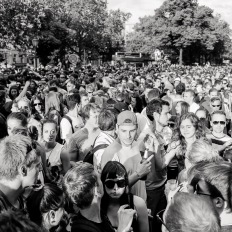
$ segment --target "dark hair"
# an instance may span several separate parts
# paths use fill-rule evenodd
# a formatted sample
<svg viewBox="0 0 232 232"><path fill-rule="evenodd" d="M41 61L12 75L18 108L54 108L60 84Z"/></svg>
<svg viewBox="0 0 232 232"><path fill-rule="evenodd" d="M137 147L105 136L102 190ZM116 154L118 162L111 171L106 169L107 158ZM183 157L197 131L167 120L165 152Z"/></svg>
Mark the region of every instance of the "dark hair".
<svg viewBox="0 0 232 232"><path fill-rule="evenodd" d="M176 105L179 104L181 104L181 115L180 116L185 114L189 112L189 104L187 102L183 101L178 101Z"/></svg>
<svg viewBox="0 0 232 232"><path fill-rule="evenodd" d="M111 110L109 110L103 109L100 113L98 117L98 122L100 130L105 131L111 131L115 129L116 127L116 123L117 119L115 115L116 114L113 114Z"/></svg>
<svg viewBox="0 0 232 232"><path fill-rule="evenodd" d="M177 94L180 95L182 95L183 92L185 92L185 85L183 83L179 83L176 87L175 89Z"/></svg>
<svg viewBox="0 0 232 232"><path fill-rule="evenodd" d="M13 89L17 91L17 97L19 94L19 90L18 86L14 85L15 86L11 86L9 90L9 96L11 100L14 100L15 97L12 96L11 91Z"/></svg>
<svg viewBox="0 0 232 232"><path fill-rule="evenodd" d="M76 104L80 104L80 95L77 93L75 93L71 95L68 95L66 102L67 102L67 106L69 110L73 110L75 108Z"/></svg>
<svg viewBox="0 0 232 232"><path fill-rule="evenodd" d="M42 230L26 216L20 212L18 211L13 211L9 210L7 211L1 212L0 217L0 232L42 232Z"/></svg>
<svg viewBox="0 0 232 232"><path fill-rule="evenodd" d="M65 175L63 181L63 187L64 191L72 203L76 205L81 209L84 209L90 206L93 200L94 196L94 188L96 187L97 183L97 178L93 165L89 164L89 163L84 162L82 163L77 163L76 166L69 170Z"/></svg>
<svg viewBox="0 0 232 232"><path fill-rule="evenodd" d="M28 124L26 116L22 113L18 112L14 112L10 114L7 118L7 123L10 119L14 119L20 121L20 122L22 126L23 127L27 127Z"/></svg>
<svg viewBox="0 0 232 232"><path fill-rule="evenodd" d="M45 184L43 188L39 190L33 191L30 194L27 200L27 208L29 216L30 219L38 225L41 226L43 218L43 214L49 212L50 210L54 210L55 211L62 207L63 207L64 198L62 190L54 184Z"/></svg>
<svg viewBox="0 0 232 232"><path fill-rule="evenodd" d="M149 119L152 121L154 120L153 115L154 111L155 112L160 114L162 111L162 100L158 99L153 99L153 100L149 102L146 108L146 113Z"/></svg>
<svg viewBox="0 0 232 232"><path fill-rule="evenodd" d="M105 190L105 186L104 184L106 179L114 179L118 177L118 176L123 177L124 177L126 183L126 187L130 188L129 187L129 184L128 175L126 170L124 166L120 163L116 161L108 161L104 167L101 174L101 180L104 187L104 192L105 192L101 201L101 206L103 210L103 211L107 212L107 211L109 200L110 199L108 195ZM128 200L129 188L127 192L126 189L123 195L122 195L120 199L120 203L121 205L126 204L128 204Z"/></svg>

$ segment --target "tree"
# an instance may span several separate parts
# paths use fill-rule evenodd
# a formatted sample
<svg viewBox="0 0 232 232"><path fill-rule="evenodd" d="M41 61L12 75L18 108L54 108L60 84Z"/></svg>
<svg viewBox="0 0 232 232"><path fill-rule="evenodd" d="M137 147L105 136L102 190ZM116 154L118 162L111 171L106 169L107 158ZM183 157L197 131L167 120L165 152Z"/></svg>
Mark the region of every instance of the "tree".
<svg viewBox="0 0 232 232"><path fill-rule="evenodd" d="M160 8L156 10L154 16L146 17L140 19L140 23L135 26L135 32L129 38L129 43L132 48L136 46L143 50L147 50L154 51L154 47L173 51L179 54L179 63L182 64L182 57L186 54L191 62L202 56L209 57L218 53L222 54L230 42L229 33L230 35L230 30L228 24L223 21L218 17L213 17L213 10L205 6L199 6L196 0L166 0ZM137 45L143 41L142 47ZM135 45L133 41L137 41ZM139 42L138 38L141 38Z"/></svg>

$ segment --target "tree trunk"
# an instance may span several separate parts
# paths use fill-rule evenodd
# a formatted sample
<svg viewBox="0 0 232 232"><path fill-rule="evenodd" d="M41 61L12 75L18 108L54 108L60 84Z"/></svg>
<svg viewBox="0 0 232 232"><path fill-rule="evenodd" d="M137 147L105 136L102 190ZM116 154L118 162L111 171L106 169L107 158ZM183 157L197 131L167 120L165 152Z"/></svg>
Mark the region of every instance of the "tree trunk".
<svg viewBox="0 0 232 232"><path fill-rule="evenodd" d="M183 48L180 48L179 53L179 65L182 65L183 61Z"/></svg>

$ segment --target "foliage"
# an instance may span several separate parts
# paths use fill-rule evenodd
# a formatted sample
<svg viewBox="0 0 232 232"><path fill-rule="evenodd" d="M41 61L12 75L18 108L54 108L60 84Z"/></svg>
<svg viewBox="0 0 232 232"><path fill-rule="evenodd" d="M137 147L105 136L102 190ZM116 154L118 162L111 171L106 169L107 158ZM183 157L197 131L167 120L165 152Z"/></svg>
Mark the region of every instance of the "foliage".
<svg viewBox="0 0 232 232"><path fill-rule="evenodd" d="M213 10L205 6L201 6L194 0L166 0L160 8L156 10L153 16L141 18L139 23L135 27L135 32L129 35L128 42L128 50L136 51L148 52L152 53L157 48L173 50L175 52L179 52L181 49L187 55L190 62L194 62L199 56L203 55L207 57L222 55L230 45L231 42L229 37L230 33L229 25L218 17L213 15Z"/></svg>

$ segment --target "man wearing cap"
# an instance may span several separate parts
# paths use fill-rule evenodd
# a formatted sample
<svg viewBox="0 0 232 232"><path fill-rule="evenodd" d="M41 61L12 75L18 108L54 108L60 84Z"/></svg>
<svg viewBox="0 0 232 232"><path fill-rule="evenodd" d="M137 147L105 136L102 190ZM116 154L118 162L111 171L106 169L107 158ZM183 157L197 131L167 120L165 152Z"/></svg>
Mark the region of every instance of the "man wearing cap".
<svg viewBox="0 0 232 232"><path fill-rule="evenodd" d="M142 163L141 162L142 158L140 152L138 143L135 139L137 132L138 125L136 115L132 112L127 110L122 112L118 115L117 120L116 130L118 137L105 151L102 156L101 163L101 168L103 168L108 161L115 160L123 164L128 172L129 180L129 184L131 188L131 192L135 195L142 197L146 202L146 194L145 181L140 180L150 172L151 164L150 160L152 156L150 157Z"/></svg>

